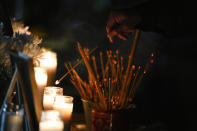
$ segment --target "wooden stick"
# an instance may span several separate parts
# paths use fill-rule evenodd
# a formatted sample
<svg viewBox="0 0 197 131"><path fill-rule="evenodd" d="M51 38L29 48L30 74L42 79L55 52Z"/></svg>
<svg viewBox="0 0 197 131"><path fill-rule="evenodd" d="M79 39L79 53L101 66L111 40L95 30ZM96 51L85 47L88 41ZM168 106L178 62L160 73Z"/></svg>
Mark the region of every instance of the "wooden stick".
<svg viewBox="0 0 197 131"><path fill-rule="evenodd" d="M87 91L86 89L86 91L87 93L85 93L84 89L81 84L83 82L80 78L78 74L76 72L72 67L71 65L70 67L71 69L69 70L72 70L73 74L70 72L71 77L72 81L71 80L72 83L77 89L80 93L81 95L82 93L81 97L82 95L84 99L88 99L89 95L90 96L88 92ZM69 68L66 62L65 64L65 68L66 67L68 71L69 69ZM87 94L86 96L84 95ZM75 81L77 82L74 82Z"/></svg>
<svg viewBox="0 0 197 131"><path fill-rule="evenodd" d="M126 83L126 87L128 88L131 82L131 81L133 74L133 73L135 69L135 65L134 64L131 68L128 79ZM127 89L126 88L126 90L127 90Z"/></svg>
<svg viewBox="0 0 197 131"><path fill-rule="evenodd" d="M126 92L125 90L126 94L125 92L126 96L124 96L125 104L127 107L129 100L129 96L128 98L129 94L129 93L131 89L129 89L133 87L130 87L130 86L132 82L131 82L133 78L134 74L133 76L133 73L135 69L135 65L133 65L129 74L129 75L126 85ZM127 95L127 99L126 97Z"/></svg>
<svg viewBox="0 0 197 131"><path fill-rule="evenodd" d="M102 105L104 109L106 109L106 105L104 97L101 92L101 91L98 87L96 79L94 75L94 73L86 56L83 49L82 48L82 47L79 42L77 43L79 51L81 55L88 70L89 76L93 83L94 83L96 91L98 94L98 96Z"/></svg>
<svg viewBox="0 0 197 131"><path fill-rule="evenodd" d="M60 79L56 81L58 83L62 81L71 71L72 70L68 70ZM83 62L83 59L79 59L81 60L77 62L73 67L74 68L76 68L79 64ZM98 47L96 47L90 51L89 54L89 55L93 53Z"/></svg>
<svg viewBox="0 0 197 131"><path fill-rule="evenodd" d="M126 73L128 73L130 67L133 63L133 60L134 56L137 46L138 41L140 36L140 30L136 30L136 32L132 46L131 51L129 57L130 55L130 58L128 62Z"/></svg>
<svg viewBox="0 0 197 131"><path fill-rule="evenodd" d="M73 82L75 81L70 79L70 82L73 84L80 95L82 99L86 100L89 99L85 96L87 96L86 93L82 93L80 87L81 86L77 86L79 85L75 82Z"/></svg>
<svg viewBox="0 0 197 131"><path fill-rule="evenodd" d="M123 96L124 98L123 94L124 96L123 92L124 94L126 82L129 74L129 70L131 65L133 62L134 55L136 50L138 39L139 41L140 31L141 30L136 30L136 32L132 46L131 51L130 53L128 62L127 67L125 74L125 78L122 84L121 88L122 88L120 96L121 101L121 105L123 105L124 101Z"/></svg>
<svg viewBox="0 0 197 131"><path fill-rule="evenodd" d="M108 59L106 64L105 67L104 74L104 78L106 78L106 74L108 73L109 68L108 64L109 66L109 59Z"/></svg>
<svg viewBox="0 0 197 131"><path fill-rule="evenodd" d="M79 94L80 94L81 98L86 99L85 92L84 93L83 88L80 87L82 86L77 85L80 83L78 81L78 84L76 83L77 82L76 78L75 76L74 78L74 76L71 72L69 73L71 77L70 82L71 80L71 82L75 87ZM69 70L70 70L67 64L68 63L64 63L64 64L68 71ZM76 81L75 83L74 81Z"/></svg>
<svg viewBox="0 0 197 131"><path fill-rule="evenodd" d="M126 71L126 80L128 77L130 67L133 63L133 60L134 56L137 46L137 45L139 38L140 34L140 30L136 30L136 35L135 35L131 50L129 57L128 63ZM123 81L126 82L126 81L127 80Z"/></svg>
<svg viewBox="0 0 197 131"><path fill-rule="evenodd" d="M121 55L121 60L120 73L120 78L122 78L122 74L124 69L123 62L123 57Z"/></svg>
<svg viewBox="0 0 197 131"><path fill-rule="evenodd" d="M115 66L113 62L113 59L109 57L108 56L110 67L111 65L112 77L113 78L115 79L116 75L116 71Z"/></svg>
<svg viewBox="0 0 197 131"><path fill-rule="evenodd" d="M96 59L95 61L95 56L92 56L93 64L94 70L96 73L97 78L96 76L97 80L99 80L99 75L97 70Z"/></svg>
<svg viewBox="0 0 197 131"><path fill-rule="evenodd" d="M79 51L83 59L88 71L89 75L90 78L94 81L96 81L96 78L90 64L87 58L87 56L86 56L84 51L82 47L79 42L77 43Z"/></svg>
<svg viewBox="0 0 197 131"><path fill-rule="evenodd" d="M119 56L119 52L120 51L116 50L117 59L116 72L116 77L114 77L118 80L119 75L120 71L120 65Z"/></svg>
<svg viewBox="0 0 197 131"><path fill-rule="evenodd" d="M134 96L134 92L135 94L136 87L135 87L137 79L139 75L140 69L141 71L141 66L139 66L133 81L131 91L131 97L133 100Z"/></svg>
<svg viewBox="0 0 197 131"><path fill-rule="evenodd" d="M125 97L127 97L129 93L129 89L132 78L133 72L135 69L135 65L133 65L130 71L128 79L126 82L125 90L123 94L123 97L122 98L124 102L126 102L127 105L127 98Z"/></svg>
<svg viewBox="0 0 197 131"><path fill-rule="evenodd" d="M110 102L111 98L111 93L110 95L111 91L111 79L109 77L108 81L109 80L108 84L109 82L109 86L108 89L109 87L108 96L108 104L109 106L108 111L110 111L110 104L111 106Z"/></svg>
<svg viewBox="0 0 197 131"><path fill-rule="evenodd" d="M104 71L105 73L104 68L103 58L103 54L104 53L100 52L100 56L101 68L102 73L103 77L104 80Z"/></svg>
<svg viewBox="0 0 197 131"><path fill-rule="evenodd" d="M83 93L85 93L84 89L85 87L87 97L89 100L92 99L92 92L87 83L83 81L75 70L72 66L70 62L69 64L71 69L76 78L76 80L77 80L79 84L78 84L80 87ZM83 84L83 88L82 86Z"/></svg>

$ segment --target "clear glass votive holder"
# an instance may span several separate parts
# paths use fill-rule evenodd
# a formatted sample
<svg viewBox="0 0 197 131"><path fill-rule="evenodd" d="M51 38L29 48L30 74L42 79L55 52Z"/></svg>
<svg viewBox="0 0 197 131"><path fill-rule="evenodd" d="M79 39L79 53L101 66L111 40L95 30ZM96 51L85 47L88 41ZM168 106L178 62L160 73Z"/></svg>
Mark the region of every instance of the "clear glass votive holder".
<svg viewBox="0 0 197 131"><path fill-rule="evenodd" d="M73 109L73 97L69 96L56 96L55 99L53 106L53 109L59 111L61 116L62 116L62 117L64 121L69 122L71 118Z"/></svg>
<svg viewBox="0 0 197 131"><path fill-rule="evenodd" d="M64 125L62 119L61 121L60 113L58 111L52 110L48 110L43 112L42 113L41 120L39 124L39 131L63 131L64 129Z"/></svg>
<svg viewBox="0 0 197 131"><path fill-rule="evenodd" d="M39 91L40 96L42 103L43 106L43 99L44 89L47 85L47 73L45 69L40 67L34 67L35 77L37 87Z"/></svg>
<svg viewBox="0 0 197 131"><path fill-rule="evenodd" d="M52 87L45 87L44 91L43 102L43 106L45 110L52 110L53 108L53 106L55 99L56 96L63 96L63 88L59 87L54 87L50 86Z"/></svg>
<svg viewBox="0 0 197 131"><path fill-rule="evenodd" d="M65 130L70 130L71 118L72 118L73 106L73 97L69 96L56 96L55 99L55 101L53 105L53 109L59 111L61 116L62 116L62 118L64 122L64 126Z"/></svg>
<svg viewBox="0 0 197 131"><path fill-rule="evenodd" d="M88 131L92 131L92 103L91 102L87 100L81 99L83 105L85 120L87 128Z"/></svg>

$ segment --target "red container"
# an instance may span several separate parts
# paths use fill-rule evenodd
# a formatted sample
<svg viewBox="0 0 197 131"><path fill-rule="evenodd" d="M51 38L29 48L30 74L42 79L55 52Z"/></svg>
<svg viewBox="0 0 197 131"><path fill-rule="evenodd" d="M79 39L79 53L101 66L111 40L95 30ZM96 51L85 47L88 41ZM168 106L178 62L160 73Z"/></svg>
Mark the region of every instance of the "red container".
<svg viewBox="0 0 197 131"><path fill-rule="evenodd" d="M121 110L109 112L103 111L97 111L93 110L92 113L92 131L127 131L129 130L130 118L129 120L130 116L130 111L126 110Z"/></svg>

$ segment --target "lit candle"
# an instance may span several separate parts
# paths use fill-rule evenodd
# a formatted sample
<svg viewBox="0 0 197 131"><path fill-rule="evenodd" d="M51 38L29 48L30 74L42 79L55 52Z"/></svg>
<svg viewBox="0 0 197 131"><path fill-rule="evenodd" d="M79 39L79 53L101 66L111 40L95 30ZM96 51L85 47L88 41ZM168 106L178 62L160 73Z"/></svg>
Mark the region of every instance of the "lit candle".
<svg viewBox="0 0 197 131"><path fill-rule="evenodd" d="M70 122L72 114L73 108L73 97L69 96L56 96L55 102L53 106L53 109L59 111L61 116L62 116L63 122L64 120L65 127L66 129L70 128L69 125L70 127Z"/></svg>
<svg viewBox="0 0 197 131"><path fill-rule="evenodd" d="M45 88L47 84L47 73L45 69L39 67L35 67L34 70L35 74L35 78L37 86L38 90L39 89L41 100L43 101L44 86Z"/></svg>
<svg viewBox="0 0 197 131"><path fill-rule="evenodd" d="M64 125L62 121L44 121L40 123L40 128L39 126L40 130L38 131L63 131L64 127Z"/></svg>
<svg viewBox="0 0 197 131"><path fill-rule="evenodd" d="M56 98L52 95L45 95L44 93L43 102L43 106L45 110L49 110L53 109L54 98Z"/></svg>
<svg viewBox="0 0 197 131"><path fill-rule="evenodd" d="M44 112L43 111L41 118L41 120L39 124L39 131L63 131L64 127L63 121L60 119L60 115L59 112L53 110L49 110Z"/></svg>
<svg viewBox="0 0 197 131"><path fill-rule="evenodd" d="M39 59L40 67L45 68L47 72L48 76L48 80L47 84L49 85L53 85L55 81L54 78L56 73L57 63L57 56L55 52L49 51L44 51L41 55L41 57Z"/></svg>
<svg viewBox="0 0 197 131"><path fill-rule="evenodd" d="M44 109L47 110L53 109L53 106L55 99L56 96L62 96L63 94L63 89L59 87L46 87L44 90L43 105Z"/></svg>

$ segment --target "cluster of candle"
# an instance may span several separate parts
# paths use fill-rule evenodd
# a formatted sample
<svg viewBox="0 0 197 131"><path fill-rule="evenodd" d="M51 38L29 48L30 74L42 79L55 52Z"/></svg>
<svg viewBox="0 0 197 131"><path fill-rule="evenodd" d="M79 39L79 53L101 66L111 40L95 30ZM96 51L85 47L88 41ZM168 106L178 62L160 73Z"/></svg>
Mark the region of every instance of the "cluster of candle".
<svg viewBox="0 0 197 131"><path fill-rule="evenodd" d="M54 110L54 111L58 111L60 114L61 119L57 119L56 117L52 117L53 119L54 120L47 119L46 121L41 121L40 125L40 128L43 128L39 130L45 131L52 131L48 129L48 127L43 126L43 122L46 126L48 124L52 124L50 125L51 127L54 123L54 121L58 122L59 124L60 120L64 120L63 121L64 130L65 128L69 128L69 126L72 114L73 108L73 97L69 96L64 96L63 93L63 89L60 87L55 87L49 86L51 87L45 87L44 91L43 100L43 105L44 109L46 112ZM54 112L46 114L46 115L50 115ZM50 116L45 116L48 118L48 117L51 118ZM54 125L54 129L55 127L57 125ZM53 124L50 123L52 122Z"/></svg>
<svg viewBox="0 0 197 131"><path fill-rule="evenodd" d="M57 65L57 57L56 53L55 53L51 51L44 51L38 59L39 63L39 64L35 66L37 67L34 67L35 77L36 82L38 90L39 90L41 99L43 99L43 95L44 87L45 87L50 84L50 85L53 84L48 81L54 82L53 77L55 76Z"/></svg>
<svg viewBox="0 0 197 131"><path fill-rule="evenodd" d="M57 63L57 54L51 51L44 51L38 59L39 63L35 68L34 66L35 78L37 86L37 87L39 91L43 106L44 110L42 114L41 120L39 126L39 130L42 131L63 131L63 129L68 128L72 114L73 108L73 97L69 96L63 96L63 88L58 87L48 86L54 84L54 77L56 73Z"/></svg>
<svg viewBox="0 0 197 131"><path fill-rule="evenodd" d="M47 81L47 85L53 85L54 81L55 81L54 78L56 73L57 63L57 56L55 52L49 51L45 50L47 51L43 51L45 52L41 54L40 58L38 58L39 62L39 65L40 67L45 69L47 73L48 77Z"/></svg>

